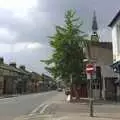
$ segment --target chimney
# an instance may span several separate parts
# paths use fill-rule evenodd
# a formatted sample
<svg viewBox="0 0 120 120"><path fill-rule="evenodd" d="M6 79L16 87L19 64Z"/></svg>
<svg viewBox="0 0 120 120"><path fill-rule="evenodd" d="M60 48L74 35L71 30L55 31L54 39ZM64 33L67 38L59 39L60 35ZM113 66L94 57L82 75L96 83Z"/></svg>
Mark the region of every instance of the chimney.
<svg viewBox="0 0 120 120"><path fill-rule="evenodd" d="M11 66L16 68L16 64L17 63L13 62L9 64Z"/></svg>
<svg viewBox="0 0 120 120"><path fill-rule="evenodd" d="M0 64L4 64L4 60L3 57L0 57Z"/></svg>
<svg viewBox="0 0 120 120"><path fill-rule="evenodd" d="M25 66L23 64L22 66L21 64L20 69L25 70Z"/></svg>

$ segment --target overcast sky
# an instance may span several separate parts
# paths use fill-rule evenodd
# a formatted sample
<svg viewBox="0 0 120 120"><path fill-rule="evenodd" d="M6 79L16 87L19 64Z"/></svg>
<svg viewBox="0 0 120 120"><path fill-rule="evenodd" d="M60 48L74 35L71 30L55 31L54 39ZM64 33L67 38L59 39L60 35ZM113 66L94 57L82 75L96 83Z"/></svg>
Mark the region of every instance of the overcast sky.
<svg viewBox="0 0 120 120"><path fill-rule="evenodd" d="M32 70L39 73L45 72L46 73L44 69L44 65L40 62L41 59L45 59L51 56L51 49L48 45L48 40L47 36L51 36L54 31L54 26L57 24L62 24L64 21L64 12L69 9L73 8L76 9L77 13L80 17L83 22L84 22L83 29L87 34L91 33L91 27L93 11L96 10L100 36L101 37L101 41L111 41L111 35L110 30L107 26L112 19L118 11L120 7L120 0L0 0L0 56L4 58L6 63L15 62L19 65L22 64L26 65L27 69Z"/></svg>

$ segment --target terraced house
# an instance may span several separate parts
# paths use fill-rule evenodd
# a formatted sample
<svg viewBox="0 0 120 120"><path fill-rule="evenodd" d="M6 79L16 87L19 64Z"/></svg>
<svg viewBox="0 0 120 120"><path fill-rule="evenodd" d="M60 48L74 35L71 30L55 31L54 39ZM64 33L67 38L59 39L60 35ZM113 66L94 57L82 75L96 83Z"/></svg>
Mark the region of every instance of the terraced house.
<svg viewBox="0 0 120 120"><path fill-rule="evenodd" d="M43 89L42 88L41 86L43 82L42 81L42 76L39 74L35 72L32 72L31 75L31 82L29 84L33 85L31 86L31 90L29 91L34 92L39 92Z"/></svg>
<svg viewBox="0 0 120 120"><path fill-rule="evenodd" d="M16 92L16 88L17 80L19 77L19 72L21 71L17 70L14 66L13 68L13 64L8 65L4 63L4 59L2 58L0 58L0 92L1 96L3 94L15 94Z"/></svg>
<svg viewBox="0 0 120 120"><path fill-rule="evenodd" d="M30 72L27 72L25 71L23 66L22 66L19 68L16 67L16 63L10 63L9 65L4 63L4 59L2 58L0 58L0 95L5 94L14 94L18 93L27 92L26 89L27 91L26 86L27 83L26 80L27 82L30 78Z"/></svg>
<svg viewBox="0 0 120 120"><path fill-rule="evenodd" d="M27 71L25 66L23 65L22 65L18 68L17 68L20 72L19 71L19 75L17 83L17 87L16 90L17 88L17 93L22 93L20 94L25 93L29 93L30 92L29 88L30 90L31 86L29 86L29 84L31 80L31 72Z"/></svg>
<svg viewBox="0 0 120 120"><path fill-rule="evenodd" d="M40 92L39 86L38 84L40 83L41 77L40 75L34 72L31 72L27 71L24 65L22 65L18 68L14 62L10 63L9 65L4 63L4 59L2 58L0 58L0 95L17 94L17 93L20 94L35 92L38 92L38 88ZM37 89L36 87L37 84Z"/></svg>

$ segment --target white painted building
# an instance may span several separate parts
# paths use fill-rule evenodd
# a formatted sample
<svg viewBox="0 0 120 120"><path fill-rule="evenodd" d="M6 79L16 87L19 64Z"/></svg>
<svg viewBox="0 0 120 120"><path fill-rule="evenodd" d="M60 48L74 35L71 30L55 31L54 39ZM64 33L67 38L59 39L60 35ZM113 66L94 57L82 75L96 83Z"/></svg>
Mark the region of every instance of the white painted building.
<svg viewBox="0 0 120 120"><path fill-rule="evenodd" d="M109 25L109 27L113 28L112 29L112 36L113 50L113 61L115 62L120 60L120 10L115 17L113 19Z"/></svg>
<svg viewBox="0 0 120 120"><path fill-rule="evenodd" d="M120 102L120 76L119 77L120 73L118 65L119 67L120 64L120 9L119 11L110 23L109 26L110 27L112 28L112 38L113 52L113 63L114 61L113 67L118 68L117 72L118 70L118 77L119 79L117 80L118 84L117 89L117 97Z"/></svg>

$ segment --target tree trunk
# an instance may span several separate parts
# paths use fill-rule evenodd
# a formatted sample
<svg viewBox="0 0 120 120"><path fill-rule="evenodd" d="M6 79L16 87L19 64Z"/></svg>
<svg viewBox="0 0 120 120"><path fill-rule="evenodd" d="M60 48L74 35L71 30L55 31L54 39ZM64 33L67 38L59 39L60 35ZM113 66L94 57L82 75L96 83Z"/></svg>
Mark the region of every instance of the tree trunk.
<svg viewBox="0 0 120 120"><path fill-rule="evenodd" d="M77 88L75 84L72 84L71 87L71 93L70 91L71 95L71 102L73 102L73 97L75 97L75 101L79 101L80 99L80 98Z"/></svg>
<svg viewBox="0 0 120 120"><path fill-rule="evenodd" d="M75 86L74 84L73 89L75 96L75 100L78 101L79 101L80 98L79 95L77 88L76 84Z"/></svg>
<svg viewBox="0 0 120 120"><path fill-rule="evenodd" d="M75 84L73 84L73 78L71 77L73 77L71 73L70 78L71 82L70 95L70 101L72 102L73 101L73 97L75 97L75 100L78 101L80 100L80 97L77 89L77 85Z"/></svg>

